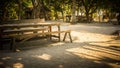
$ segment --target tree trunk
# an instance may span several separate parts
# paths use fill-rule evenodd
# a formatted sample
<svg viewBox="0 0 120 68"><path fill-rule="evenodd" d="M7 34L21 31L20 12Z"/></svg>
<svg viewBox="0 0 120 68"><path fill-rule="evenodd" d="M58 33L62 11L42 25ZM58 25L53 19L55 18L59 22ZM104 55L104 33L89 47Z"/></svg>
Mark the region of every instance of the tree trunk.
<svg viewBox="0 0 120 68"><path fill-rule="evenodd" d="M54 13L55 19L56 21L58 19L58 15L56 9Z"/></svg>
<svg viewBox="0 0 120 68"><path fill-rule="evenodd" d="M75 24L76 22L76 18L75 14L76 8L76 0L72 0L72 20L71 24Z"/></svg>
<svg viewBox="0 0 120 68"><path fill-rule="evenodd" d="M64 17L64 13L63 9L65 5L63 3L62 8L62 10L61 10L63 22L65 21Z"/></svg>
<svg viewBox="0 0 120 68"><path fill-rule="evenodd" d="M62 9L61 14L62 12L63 23L65 21L64 18L64 11Z"/></svg>
<svg viewBox="0 0 120 68"><path fill-rule="evenodd" d="M35 0L32 0L33 10L32 16L34 20L35 18L35 9L36 11L35 6Z"/></svg>
<svg viewBox="0 0 120 68"><path fill-rule="evenodd" d="M19 1L19 7L18 16L18 20L21 20L22 14L21 15L22 7L22 2L24 1L20 0Z"/></svg>
<svg viewBox="0 0 120 68"><path fill-rule="evenodd" d="M90 16L89 11L86 7L85 11L86 9L85 15L86 13L86 15L87 22L91 22L90 21L89 17L90 19L89 14Z"/></svg>
<svg viewBox="0 0 120 68"><path fill-rule="evenodd" d="M37 18L39 18L40 14L40 6L41 8L40 0L32 0L33 7L33 11L32 16L34 19Z"/></svg>

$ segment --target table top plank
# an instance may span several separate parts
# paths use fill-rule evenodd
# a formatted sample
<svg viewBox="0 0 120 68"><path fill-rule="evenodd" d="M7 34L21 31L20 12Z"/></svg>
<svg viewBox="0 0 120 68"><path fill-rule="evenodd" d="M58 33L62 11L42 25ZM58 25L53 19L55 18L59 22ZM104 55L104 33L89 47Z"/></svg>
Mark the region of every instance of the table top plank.
<svg viewBox="0 0 120 68"><path fill-rule="evenodd" d="M0 28L18 28L22 27L20 28L25 27L33 27L37 26L35 27L40 26L59 26L61 24L59 23L26 23L24 24L4 24L0 25Z"/></svg>

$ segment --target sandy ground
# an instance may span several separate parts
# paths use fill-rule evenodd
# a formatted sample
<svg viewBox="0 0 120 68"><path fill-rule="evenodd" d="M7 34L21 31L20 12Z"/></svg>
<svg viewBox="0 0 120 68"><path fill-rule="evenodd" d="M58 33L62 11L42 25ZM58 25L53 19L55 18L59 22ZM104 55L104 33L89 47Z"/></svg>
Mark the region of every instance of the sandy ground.
<svg viewBox="0 0 120 68"><path fill-rule="evenodd" d="M116 25L106 24L79 24L71 25L67 23L61 23L61 30L71 29L71 35L73 40L73 44L69 42L69 37L67 37L66 42L55 42L44 39L36 39L31 41L27 41L23 43L18 43L17 45L20 50L21 51L16 52L12 52L7 50L2 50L0 53L0 68L120 68L120 38L114 35L110 35L114 32L119 29L120 31L120 26ZM56 30L56 27L53 27L54 30ZM64 36L62 33L62 37Z"/></svg>

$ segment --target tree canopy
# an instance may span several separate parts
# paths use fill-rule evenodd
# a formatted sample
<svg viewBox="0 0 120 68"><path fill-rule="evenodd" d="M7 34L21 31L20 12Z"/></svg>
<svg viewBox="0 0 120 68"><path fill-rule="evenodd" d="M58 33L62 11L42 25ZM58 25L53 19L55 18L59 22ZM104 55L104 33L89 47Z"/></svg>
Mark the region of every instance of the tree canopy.
<svg viewBox="0 0 120 68"><path fill-rule="evenodd" d="M76 13L76 11L78 12L77 15L79 15L79 12L83 13L87 19L87 21L91 21L91 18L95 12L96 13L99 10L105 10L109 11L109 13L115 12L116 13L120 13L120 0L1 0L0 3L1 3L0 6L0 21L10 20L13 19L19 19L17 20L32 18L46 18L44 19L49 20L53 19L57 20L63 18L61 19L65 20L65 16L70 15L72 18L72 19L76 19L74 18L72 17L75 17Z"/></svg>

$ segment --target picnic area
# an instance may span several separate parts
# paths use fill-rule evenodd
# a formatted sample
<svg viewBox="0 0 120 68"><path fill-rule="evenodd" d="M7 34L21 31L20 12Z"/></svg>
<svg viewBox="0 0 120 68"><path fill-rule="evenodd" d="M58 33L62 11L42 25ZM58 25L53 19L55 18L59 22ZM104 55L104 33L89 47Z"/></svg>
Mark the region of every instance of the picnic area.
<svg viewBox="0 0 120 68"><path fill-rule="evenodd" d="M0 3L0 68L120 68L120 4L120 0L110 0L112 1L106 0L53 0L5 0L7 1L1 0Z"/></svg>

